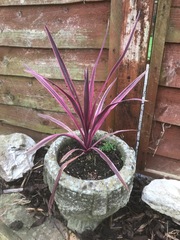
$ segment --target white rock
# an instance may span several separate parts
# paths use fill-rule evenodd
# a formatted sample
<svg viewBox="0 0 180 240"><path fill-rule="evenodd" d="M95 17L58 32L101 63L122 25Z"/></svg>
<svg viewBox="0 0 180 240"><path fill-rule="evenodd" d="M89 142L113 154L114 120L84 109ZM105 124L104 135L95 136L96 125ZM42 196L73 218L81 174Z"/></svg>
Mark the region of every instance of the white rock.
<svg viewBox="0 0 180 240"><path fill-rule="evenodd" d="M26 150L30 148L35 145L35 141L27 135L19 133L13 133L15 134L5 135L0 135L0 177L1 177L6 181L12 181L19 178L23 176L23 173L25 173L32 168L34 164L33 162L34 158L33 154L26 154Z"/></svg>
<svg viewBox="0 0 180 240"><path fill-rule="evenodd" d="M144 188L142 194L142 200L148 204L151 208L174 219L175 220L180 221L180 181L176 180L158 179L151 181L151 183Z"/></svg>

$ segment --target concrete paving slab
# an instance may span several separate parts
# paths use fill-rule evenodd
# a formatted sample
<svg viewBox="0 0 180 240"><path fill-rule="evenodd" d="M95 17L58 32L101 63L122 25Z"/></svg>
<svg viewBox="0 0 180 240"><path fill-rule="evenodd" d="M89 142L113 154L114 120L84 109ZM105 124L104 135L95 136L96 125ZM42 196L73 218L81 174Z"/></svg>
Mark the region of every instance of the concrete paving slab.
<svg viewBox="0 0 180 240"><path fill-rule="evenodd" d="M19 193L14 193L10 194L4 194L0 195L0 218L3 228L0 227L0 236L4 234L4 228L8 232L15 233L14 236L18 236L15 239L11 238L0 238L0 240L18 240L18 237L22 240L59 240L67 240L65 239L74 240L78 240L78 238L65 227L59 220L52 218L46 218L45 222L39 226L31 228L31 226L36 220L34 217L32 212L28 212L27 200ZM10 227L14 221L18 221L23 223L23 227L18 230L12 230Z"/></svg>
<svg viewBox="0 0 180 240"><path fill-rule="evenodd" d="M5 224L0 220L0 240L21 240L21 238L16 234Z"/></svg>

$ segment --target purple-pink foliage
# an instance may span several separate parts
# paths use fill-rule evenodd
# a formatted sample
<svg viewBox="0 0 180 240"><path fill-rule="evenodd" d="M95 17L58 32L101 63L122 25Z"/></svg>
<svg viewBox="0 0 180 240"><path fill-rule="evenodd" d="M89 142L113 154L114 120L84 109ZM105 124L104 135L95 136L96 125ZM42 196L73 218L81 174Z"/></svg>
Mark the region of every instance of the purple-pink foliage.
<svg viewBox="0 0 180 240"><path fill-rule="evenodd" d="M108 133L103 138L93 142L95 134L101 127L109 113L120 103L124 101L133 100L141 101L141 99L133 99L123 100L127 95L145 75L145 71L141 74L111 101L108 105L104 106L105 101L107 96L117 79L108 85L108 82L121 63L127 51L136 28L139 16L139 14L130 35L129 39L123 52L108 75L98 95L94 97L94 88L97 66L105 44L108 32L108 27L107 29L100 52L95 63L90 78L87 68L84 72L84 80L83 103L82 105L73 82L63 61L56 45L47 27L45 28L55 56L59 65L59 68L62 74L67 87L68 87L68 91L66 91L60 86L49 80L28 67L26 67L26 71L36 78L49 92L56 100L61 107L62 107L74 124L75 128L80 131L80 137L65 123L48 115L43 114L39 114L39 116L47 120L54 122L66 131L66 133L54 134L45 138L38 143L31 149L28 151L35 151L49 142L60 136L66 136L75 139L80 144L81 148L70 150L62 159L64 162L73 153L77 151L81 153L75 157L74 157L62 164L53 189L49 205L50 210L52 205L57 185L63 171L71 162L76 160L79 156L85 154L87 151L92 150L96 151L109 166L127 189L128 187L122 178L119 172L115 166L105 153L104 153L96 146L99 142L107 137L107 136L121 132L129 131L131 130L120 130L112 133ZM68 106L68 105L64 99L68 99L72 106L76 114L74 115Z"/></svg>

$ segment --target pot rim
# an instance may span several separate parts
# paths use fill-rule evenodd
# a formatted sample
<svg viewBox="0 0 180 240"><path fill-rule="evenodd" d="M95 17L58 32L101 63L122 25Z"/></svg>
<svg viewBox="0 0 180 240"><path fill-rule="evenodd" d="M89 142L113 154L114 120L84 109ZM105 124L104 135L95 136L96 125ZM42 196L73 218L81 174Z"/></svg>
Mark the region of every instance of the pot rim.
<svg viewBox="0 0 180 240"><path fill-rule="evenodd" d="M98 189L107 188L112 190L116 190L122 187L123 185L119 180L116 175L103 179L99 180L84 180L76 178L64 172L63 171L61 178L59 182L59 185L66 188L70 188L72 191L76 191L80 189L85 193L88 193L90 187L91 193L93 188L95 192L100 190ZM135 157L135 153L133 149L129 147L127 143L118 137L114 135L112 135L107 137L110 141L114 141L118 143L118 148L121 152L122 156L122 159L124 163L122 169L119 171L122 177L127 184L131 184L130 183L135 172L136 161ZM49 173L54 180L55 181L57 175L60 168L57 161L57 155L59 147L63 141L64 140L69 138L65 136L60 136L62 137L57 138L51 145L48 151L45 156L44 163L44 167ZM96 136L101 136L107 133L107 132L100 130L99 129Z"/></svg>

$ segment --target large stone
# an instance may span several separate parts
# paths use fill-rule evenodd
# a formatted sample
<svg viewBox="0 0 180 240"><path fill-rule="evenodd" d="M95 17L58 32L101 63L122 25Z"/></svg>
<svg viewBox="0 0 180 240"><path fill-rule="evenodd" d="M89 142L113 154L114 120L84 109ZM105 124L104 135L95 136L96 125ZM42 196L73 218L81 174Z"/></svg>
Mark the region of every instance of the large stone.
<svg viewBox="0 0 180 240"><path fill-rule="evenodd" d="M33 154L26 154L26 150L30 148L35 145L35 141L33 139L26 135L21 133L13 133L15 134L5 135L0 135L0 177L2 177L5 181L9 182L19 178L23 176L24 172L25 173L32 168L34 164L33 163L34 158Z"/></svg>
<svg viewBox="0 0 180 240"><path fill-rule="evenodd" d="M42 224L35 226L37 227L32 227L33 223L39 218L35 218L33 211L28 211L28 201L19 193L13 193L11 194L4 194L0 195L0 240L37 240L79 240L79 238L77 237L64 226L59 220L52 217L48 217ZM17 221L24 223L20 229L13 229L11 224Z"/></svg>
<svg viewBox="0 0 180 240"><path fill-rule="evenodd" d="M142 200L145 202L153 209L172 218L177 221L180 221L180 181L176 180L158 179L151 181L151 183L144 188L143 191L142 196Z"/></svg>
<svg viewBox="0 0 180 240"><path fill-rule="evenodd" d="M20 240L22 239L15 234L17 233L15 233L6 225L0 220L0 239L3 240Z"/></svg>

